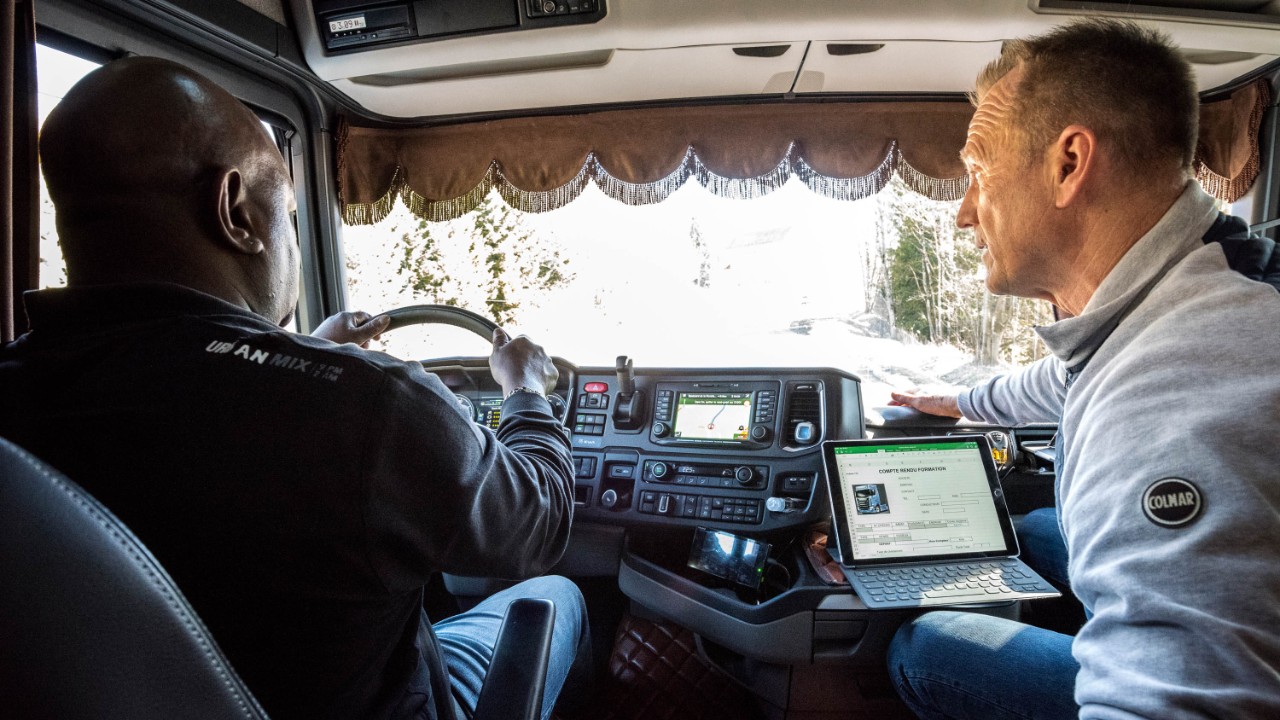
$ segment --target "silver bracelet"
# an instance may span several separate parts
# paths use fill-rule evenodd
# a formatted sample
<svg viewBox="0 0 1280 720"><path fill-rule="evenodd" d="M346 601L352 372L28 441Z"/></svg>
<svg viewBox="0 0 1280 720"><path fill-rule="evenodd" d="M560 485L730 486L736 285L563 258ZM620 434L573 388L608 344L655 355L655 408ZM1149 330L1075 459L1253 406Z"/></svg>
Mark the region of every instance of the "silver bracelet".
<svg viewBox="0 0 1280 720"><path fill-rule="evenodd" d="M505 395L504 399L508 399L517 393L529 393L534 394L545 399L545 394L541 391L531 387L525 386L520 386L513 389Z"/></svg>

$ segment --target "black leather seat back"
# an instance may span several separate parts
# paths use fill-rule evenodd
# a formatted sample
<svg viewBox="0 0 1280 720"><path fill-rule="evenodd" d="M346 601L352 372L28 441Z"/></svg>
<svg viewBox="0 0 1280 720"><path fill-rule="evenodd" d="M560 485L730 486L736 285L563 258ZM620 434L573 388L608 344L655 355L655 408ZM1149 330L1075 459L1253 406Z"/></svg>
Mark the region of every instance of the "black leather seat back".
<svg viewBox="0 0 1280 720"><path fill-rule="evenodd" d="M78 486L11 443L0 438L0 715L10 718L240 719L267 717L166 572L136 537L114 516Z"/></svg>

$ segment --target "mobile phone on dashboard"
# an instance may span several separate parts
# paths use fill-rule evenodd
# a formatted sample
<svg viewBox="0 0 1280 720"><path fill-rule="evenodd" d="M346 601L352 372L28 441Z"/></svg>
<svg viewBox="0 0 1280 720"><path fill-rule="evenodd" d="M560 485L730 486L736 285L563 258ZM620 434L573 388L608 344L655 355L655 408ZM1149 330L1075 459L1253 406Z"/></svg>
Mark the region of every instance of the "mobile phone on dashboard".
<svg viewBox="0 0 1280 720"><path fill-rule="evenodd" d="M723 531L698 527L695 531L688 566L751 589L757 589L760 585L771 547L769 543Z"/></svg>

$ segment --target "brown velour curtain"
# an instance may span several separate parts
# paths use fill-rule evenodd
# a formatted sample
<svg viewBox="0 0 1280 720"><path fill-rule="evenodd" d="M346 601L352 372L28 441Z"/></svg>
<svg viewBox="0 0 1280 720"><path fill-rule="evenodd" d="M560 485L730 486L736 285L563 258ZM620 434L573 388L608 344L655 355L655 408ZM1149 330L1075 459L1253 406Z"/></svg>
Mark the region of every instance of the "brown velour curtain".
<svg viewBox="0 0 1280 720"><path fill-rule="evenodd" d="M1203 104L1201 108L1200 129L1195 162L1196 177L1210 194L1226 202L1233 202L1245 194L1255 181L1260 170L1259 135L1262 118L1271 101L1271 88L1264 78L1233 91L1227 98L1215 102Z"/></svg>
<svg viewBox="0 0 1280 720"><path fill-rule="evenodd" d="M375 222L389 210L394 197L402 197L418 215L431 219L455 218L471 209L494 187L512 206L531 211L552 210L575 198L590 179L607 194L630 205L658 202L691 178L725 197L757 197L780 187L792 174L823 196L852 200L874 194L895 174L917 191L937 199L959 199L967 183L959 157L972 107L965 101L951 102L805 102L626 109L553 116L523 117L420 128L387 129L342 125L338 135L338 183L345 216L350 223Z"/></svg>
<svg viewBox="0 0 1280 720"><path fill-rule="evenodd" d="M25 317L21 309L21 294L38 284L38 190L36 148L37 118L36 101L35 32L33 0L8 0L0 3L0 103L3 107L3 125L0 129L0 284L0 341L10 341L25 328Z"/></svg>
<svg viewBox="0 0 1280 720"><path fill-rule="evenodd" d="M959 156L973 108L966 102L809 102L640 108L394 129L340 125L338 136L338 190L347 224L377 223L399 197L417 216L432 220L454 219L475 208L492 189L513 207L534 212L557 208L575 199L591 181L607 195L630 205L660 202L683 183L693 179L723 197L757 197L776 189L794 175L820 195L851 201L877 193L895 175L914 191L936 200L959 200L968 184ZM1237 89L1226 98L1202 105L1200 138L1195 163L1196 176L1210 194L1231 203L1249 189L1259 172L1258 131L1271 94L1264 79Z"/></svg>

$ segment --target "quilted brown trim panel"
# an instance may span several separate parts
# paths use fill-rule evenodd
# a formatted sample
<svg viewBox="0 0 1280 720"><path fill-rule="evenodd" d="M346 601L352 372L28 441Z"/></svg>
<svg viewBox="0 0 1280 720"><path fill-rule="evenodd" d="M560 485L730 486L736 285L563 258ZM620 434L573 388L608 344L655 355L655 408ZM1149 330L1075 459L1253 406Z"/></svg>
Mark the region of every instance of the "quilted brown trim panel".
<svg viewBox="0 0 1280 720"><path fill-rule="evenodd" d="M749 720L761 717L753 699L747 691L698 656L693 634L680 626L668 623L655 623L628 615L620 623L609 664L610 678L603 693L600 718L604 720Z"/></svg>

